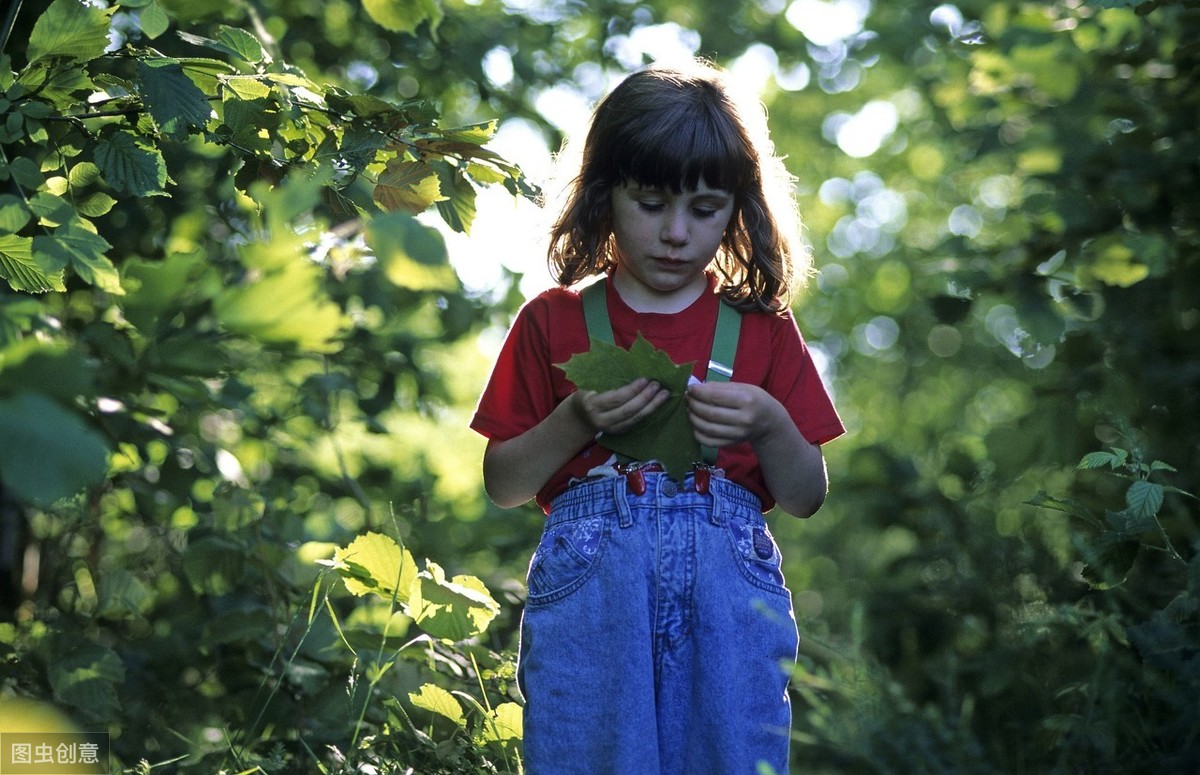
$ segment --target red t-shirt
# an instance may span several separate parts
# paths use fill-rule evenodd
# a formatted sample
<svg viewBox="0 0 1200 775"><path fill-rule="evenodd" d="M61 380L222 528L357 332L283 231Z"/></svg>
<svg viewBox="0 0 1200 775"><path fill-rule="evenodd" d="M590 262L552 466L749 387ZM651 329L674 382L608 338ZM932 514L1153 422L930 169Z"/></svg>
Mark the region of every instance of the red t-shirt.
<svg viewBox="0 0 1200 775"><path fill-rule="evenodd" d="M577 291L554 287L529 300L520 310L510 330L470 426L489 439L506 440L520 435L538 424L576 388L556 365L590 348L580 297ZM743 312L732 381L759 385L783 404L805 439L820 445L839 436L845 431L791 314L777 315L760 312ZM695 376L704 380L711 351L720 297L714 292L706 293L686 309L674 314L638 313L628 306L606 279L608 310L616 345L629 348L640 331L652 345L666 352L676 364L696 361ZM774 505L751 445L745 442L720 449L715 466L724 470L726 478L754 491L762 500L765 511ZM535 500L548 513L551 500L572 482L616 461L612 452L592 442L549 479Z"/></svg>

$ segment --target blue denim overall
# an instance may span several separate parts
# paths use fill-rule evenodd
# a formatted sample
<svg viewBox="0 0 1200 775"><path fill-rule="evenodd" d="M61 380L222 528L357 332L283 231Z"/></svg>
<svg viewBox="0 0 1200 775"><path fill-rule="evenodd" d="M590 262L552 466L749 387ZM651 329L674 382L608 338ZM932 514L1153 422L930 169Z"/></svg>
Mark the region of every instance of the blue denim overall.
<svg viewBox="0 0 1200 775"><path fill-rule="evenodd" d="M518 679L525 697L525 762L529 775L642 775L752 775L763 761L780 773L786 773L791 713L786 691L789 670L796 657L798 636L788 591L780 571L781 556L764 522L758 499L746 489L703 470L699 488L693 474L681 485L661 473L638 473L635 486L630 475L591 480L575 485L555 500L528 573L529 595L523 618Z"/></svg>

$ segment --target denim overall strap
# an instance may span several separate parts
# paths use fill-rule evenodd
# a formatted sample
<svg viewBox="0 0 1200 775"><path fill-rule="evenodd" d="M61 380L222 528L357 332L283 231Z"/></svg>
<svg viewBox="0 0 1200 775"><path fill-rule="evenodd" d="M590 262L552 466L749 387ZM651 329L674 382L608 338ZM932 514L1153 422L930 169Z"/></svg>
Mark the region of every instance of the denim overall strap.
<svg viewBox="0 0 1200 775"><path fill-rule="evenodd" d="M719 304L718 315L706 377L707 381L718 382L731 380L733 367L740 333L741 315L739 311L723 301ZM589 338L608 344L614 344L611 322L607 309L606 282L602 280L583 289L580 294L583 306L586 327ZM709 466L714 465L717 457L717 448L702 446L702 461Z"/></svg>

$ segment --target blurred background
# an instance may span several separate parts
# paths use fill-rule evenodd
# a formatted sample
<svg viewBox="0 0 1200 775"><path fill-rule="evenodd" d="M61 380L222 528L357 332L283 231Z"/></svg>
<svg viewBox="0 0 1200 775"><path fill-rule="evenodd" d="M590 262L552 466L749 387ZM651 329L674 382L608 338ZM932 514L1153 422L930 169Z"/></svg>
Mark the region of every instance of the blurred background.
<svg viewBox="0 0 1200 775"><path fill-rule="evenodd" d="M811 520L772 515L804 640L793 687L795 772L1194 772L1200 764L1200 540L1198 528L1200 389L1200 7L1186 0L996 0L953 4L823 0L721 2L522 0L144 0L108 5L110 49L236 60L244 73L303 74L327 100L357 94L434 113L443 128L490 124L484 146L520 168L522 189L473 168L452 197L403 222L364 216L370 197L289 194L282 165L248 135L157 132L169 178L160 194L126 197L94 217L123 292L85 275L37 293L13 280L18 253L0 237L0 443L5 590L0 631L0 700L35 697L59 706L84 728L110 730L119 763L171 771L518 771L520 754L407 693L428 680L447 688L469 716L516 697L511 674L525 569L543 519L535 507L498 511L481 491L482 440L466 427L507 326L523 300L549 285L542 234L557 202L555 154L585 126L591 105L634 66L702 54L725 66L767 106L774 139L793 174L816 273L794 310L850 433L825 447L832 492ZM500 612L469 641L425 640L389 599L348 594L317 563L367 531L389 535L413 554L485 584ZM54 190L52 152L74 157L52 118L27 112L7 124L1 228L15 240L34 226L8 219L24 200L45 225L55 217L20 191ZM55 88L80 100L78 85L32 76L33 48L60 45L72 32L31 32L50 2L14 5L1 75L6 117ZM272 226L271 248L307 254L321 270L313 285L273 285L253 304L228 290L272 268L241 252ZM296 312L307 327L282 333L255 318L300 288L322 300ZM134 88L94 57L88 75L113 100ZM278 123L308 109L282 101L254 109ZM283 216L257 223L247 199ZM260 41L252 57L231 27ZM229 95L215 120L235 125ZM384 225L404 247L387 253ZM31 182L22 154L46 175ZM409 135L412 159L430 151ZM348 164L364 181L380 170Z"/></svg>

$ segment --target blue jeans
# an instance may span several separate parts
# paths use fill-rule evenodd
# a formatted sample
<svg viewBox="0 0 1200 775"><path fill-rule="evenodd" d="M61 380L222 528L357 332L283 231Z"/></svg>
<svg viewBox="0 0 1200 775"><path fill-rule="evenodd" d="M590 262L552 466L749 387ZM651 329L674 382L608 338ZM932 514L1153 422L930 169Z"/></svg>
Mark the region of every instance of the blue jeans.
<svg viewBox="0 0 1200 775"><path fill-rule="evenodd" d="M522 620L518 681L526 700L524 724L526 771L532 775L659 773L663 775L752 775L763 761L780 774L787 771L791 711L786 691L789 671L796 658L798 636L789 593L780 571L781 556L764 523L758 499L744 488L716 476L698 493L691 475L681 486L662 473L647 473L645 492L637 495L624 476L583 482L554 500L541 540L529 566L529 597Z"/></svg>

